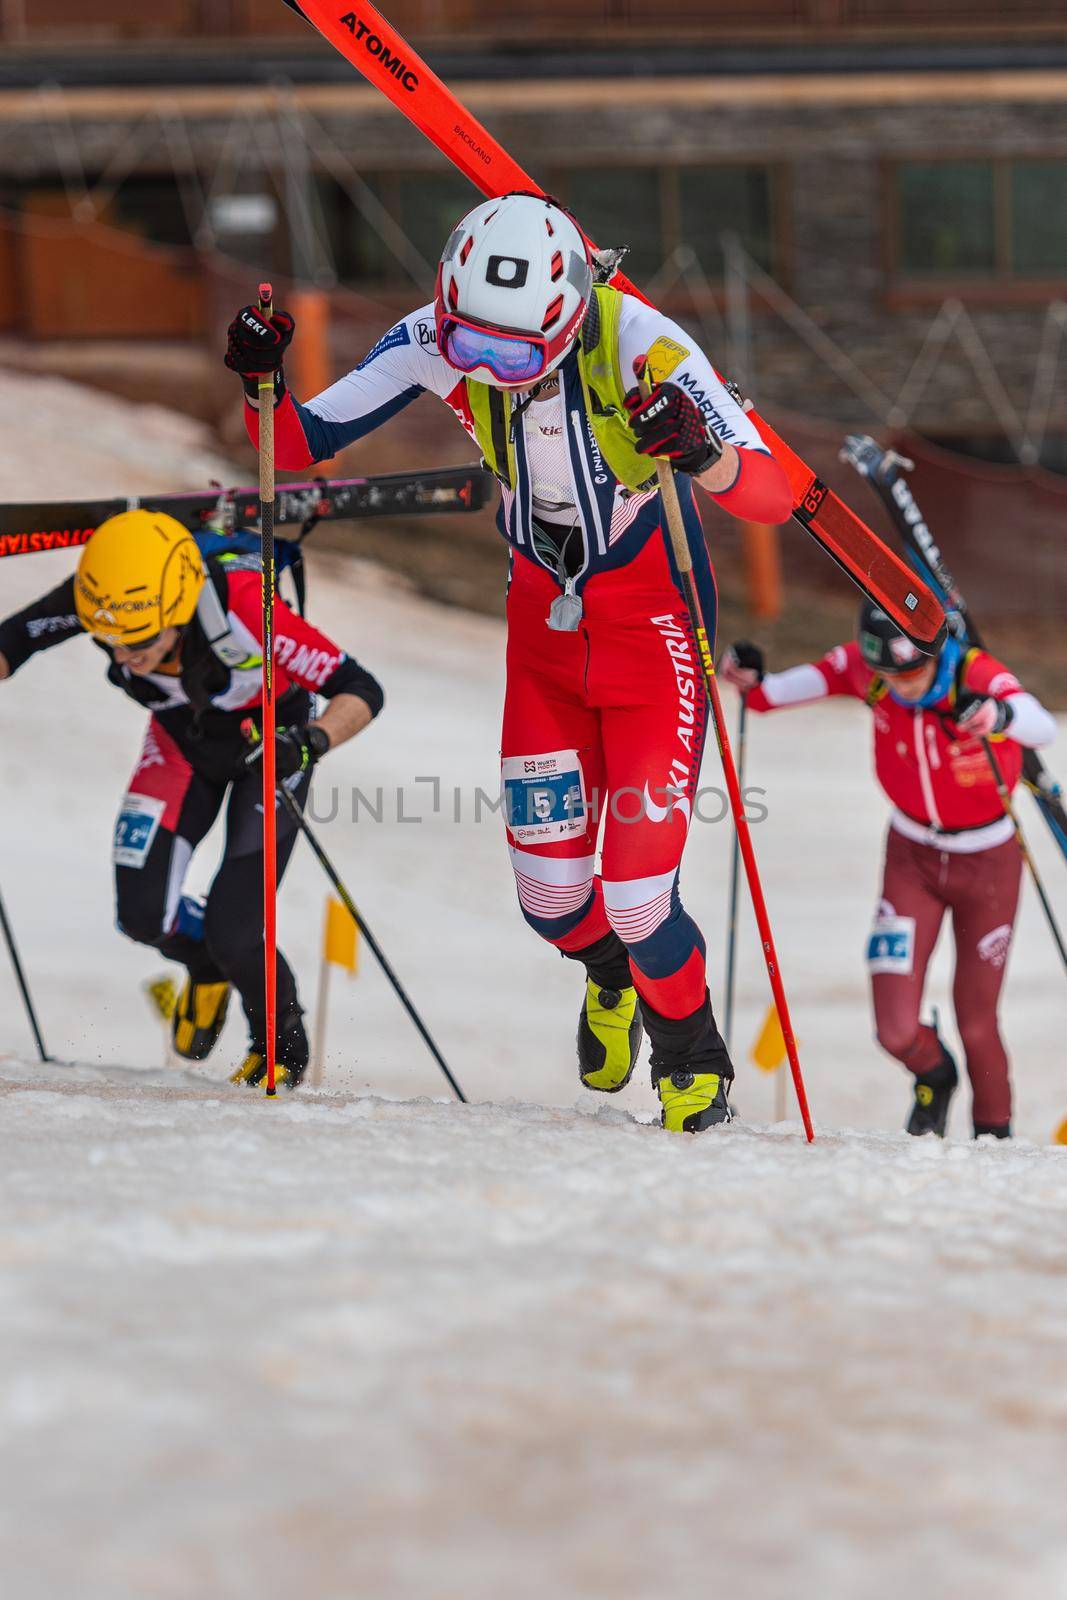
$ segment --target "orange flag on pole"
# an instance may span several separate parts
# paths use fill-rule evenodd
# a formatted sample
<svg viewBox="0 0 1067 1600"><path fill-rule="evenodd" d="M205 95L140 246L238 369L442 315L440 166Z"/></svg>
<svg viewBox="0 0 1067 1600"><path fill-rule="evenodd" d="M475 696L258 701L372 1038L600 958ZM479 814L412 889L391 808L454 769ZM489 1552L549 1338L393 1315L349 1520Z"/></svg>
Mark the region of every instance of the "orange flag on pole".
<svg viewBox="0 0 1067 1600"><path fill-rule="evenodd" d="M773 1002L769 1007L759 1034L752 1047L751 1058L753 1062L760 1070L770 1073L776 1071L785 1063L787 1056L786 1046L777 1010Z"/></svg>

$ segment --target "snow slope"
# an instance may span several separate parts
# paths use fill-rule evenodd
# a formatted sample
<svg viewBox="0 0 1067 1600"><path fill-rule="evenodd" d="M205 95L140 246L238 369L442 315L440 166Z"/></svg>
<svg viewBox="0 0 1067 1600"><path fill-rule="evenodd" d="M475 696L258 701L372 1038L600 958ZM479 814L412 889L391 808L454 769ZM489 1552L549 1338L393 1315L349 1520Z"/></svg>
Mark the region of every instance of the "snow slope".
<svg viewBox="0 0 1067 1600"><path fill-rule="evenodd" d="M0 1501L5 1592L25 1600L291 1596L448 1600L705 1596L1030 1600L1067 1590L1062 1468L1066 1412L1063 1157L1050 1151L907 1142L902 1134L828 1134L809 1150L795 1131L736 1130L698 1142L666 1138L607 1106L595 1118L552 1107L390 1103L374 1097L270 1103L132 1082L94 1081L84 1072L0 1093L5 1140L3 1316L7 1354L0 1385L5 1491Z"/></svg>
<svg viewBox="0 0 1067 1600"><path fill-rule="evenodd" d="M314 617L382 674L389 702L379 723L320 770L315 805L322 837L476 1105L458 1108L366 952L358 980L334 977L326 1091L270 1104L223 1081L244 1042L236 1019L203 1072L173 1072L139 986L162 965L111 928L110 825L140 741L141 713L108 688L87 640L40 658L0 689L0 880L53 1051L84 1067L36 1068L6 961L0 965L0 1124L3 1142L0 1302L6 1355L0 1385L0 1584L18 1599L265 1596L660 1600L730 1589L746 1597L969 1596L1001 1600L1067 1592L1067 1534L1063 1519L1066 1152L1045 1145L1066 1109L1064 978L1028 890L1004 1013L1016 1060L1019 1141L1012 1148L970 1145L962 1094L947 1146L900 1135L907 1085L872 1043L860 951L876 892L884 807L868 774L866 712L846 704L753 724L748 779L769 791L756 839L821 1139L807 1149L795 1121L773 1125L774 1081L745 1067L735 1094L747 1123L703 1140L667 1139L655 1126L647 1075L608 1103L579 1091L573 1065L575 970L539 946L518 917L498 818L474 819L476 788L493 793L503 668L499 626L421 602L370 566L319 556L311 575ZM41 444L60 419L91 440L97 399L19 379L27 428L11 407L0 494L24 497L91 486ZM110 413L96 450L94 492L194 483L189 437L157 414L147 451L130 414ZM312 1003L325 884L309 852L300 849L282 895L281 934ZM684 885L720 965L729 828L695 825ZM0 562L0 608L10 610L70 571L69 553ZM745 913L736 1037L743 1057L768 1000L754 933ZM1023 809L1062 912L1062 868ZM382 821L350 820L355 786L381 799ZM946 1010L949 971L942 951L930 996Z"/></svg>

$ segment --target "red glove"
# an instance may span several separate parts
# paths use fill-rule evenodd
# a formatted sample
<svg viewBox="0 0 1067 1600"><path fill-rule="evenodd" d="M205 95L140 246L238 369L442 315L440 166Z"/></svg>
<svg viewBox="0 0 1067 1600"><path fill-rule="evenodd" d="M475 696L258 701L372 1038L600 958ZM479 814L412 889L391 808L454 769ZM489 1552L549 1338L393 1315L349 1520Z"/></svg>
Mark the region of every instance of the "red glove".
<svg viewBox="0 0 1067 1600"><path fill-rule="evenodd" d="M694 401L678 385L667 382L655 387L646 399L636 387L623 397L639 453L668 459L677 470L698 476L722 456L722 446Z"/></svg>
<svg viewBox="0 0 1067 1600"><path fill-rule="evenodd" d="M225 365L239 374L250 399L258 399L258 380L261 375L274 374L276 405L285 393L282 365L285 353L292 339L295 326L293 318L285 311L276 311L268 320L256 306L244 306L228 327Z"/></svg>

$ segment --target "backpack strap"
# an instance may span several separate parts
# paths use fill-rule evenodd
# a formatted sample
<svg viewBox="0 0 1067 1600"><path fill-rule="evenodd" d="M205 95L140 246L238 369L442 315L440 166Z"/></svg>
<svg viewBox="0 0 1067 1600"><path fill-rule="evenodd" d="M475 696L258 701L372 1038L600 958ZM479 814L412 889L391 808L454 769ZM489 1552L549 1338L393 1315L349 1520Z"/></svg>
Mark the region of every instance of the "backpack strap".
<svg viewBox="0 0 1067 1600"><path fill-rule="evenodd" d="M262 656L254 654L250 655L245 647L234 635L223 598L226 592L226 575L214 559L207 558L208 581L203 585L197 602L196 617L207 644L217 659L229 669L248 669L261 663Z"/></svg>
<svg viewBox="0 0 1067 1600"><path fill-rule="evenodd" d="M966 688L966 676L971 663L981 653L977 647L973 646L961 653L954 675L950 698L950 702L954 707L961 694Z"/></svg>
<svg viewBox="0 0 1067 1600"><path fill-rule="evenodd" d="M594 293L590 298L586 314L582 324L580 338L582 349L587 356L594 350L600 341L601 329L601 315L598 297Z"/></svg>
<svg viewBox="0 0 1067 1600"><path fill-rule="evenodd" d="M507 481L508 467L508 428L506 407L503 393L495 387L487 386L491 435L498 476L503 476L503 481Z"/></svg>

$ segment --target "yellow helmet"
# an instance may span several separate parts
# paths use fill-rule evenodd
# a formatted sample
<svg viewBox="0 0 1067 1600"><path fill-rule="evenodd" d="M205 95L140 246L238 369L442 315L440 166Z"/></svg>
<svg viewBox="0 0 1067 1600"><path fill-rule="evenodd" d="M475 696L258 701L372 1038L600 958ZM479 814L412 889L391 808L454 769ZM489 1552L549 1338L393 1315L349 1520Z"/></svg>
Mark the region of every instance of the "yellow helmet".
<svg viewBox="0 0 1067 1600"><path fill-rule="evenodd" d="M167 513L134 509L109 518L96 529L82 551L75 578L75 606L80 623L92 636L109 646L135 646L149 642L169 627L182 627L192 619L206 575L199 548L187 529Z"/></svg>

